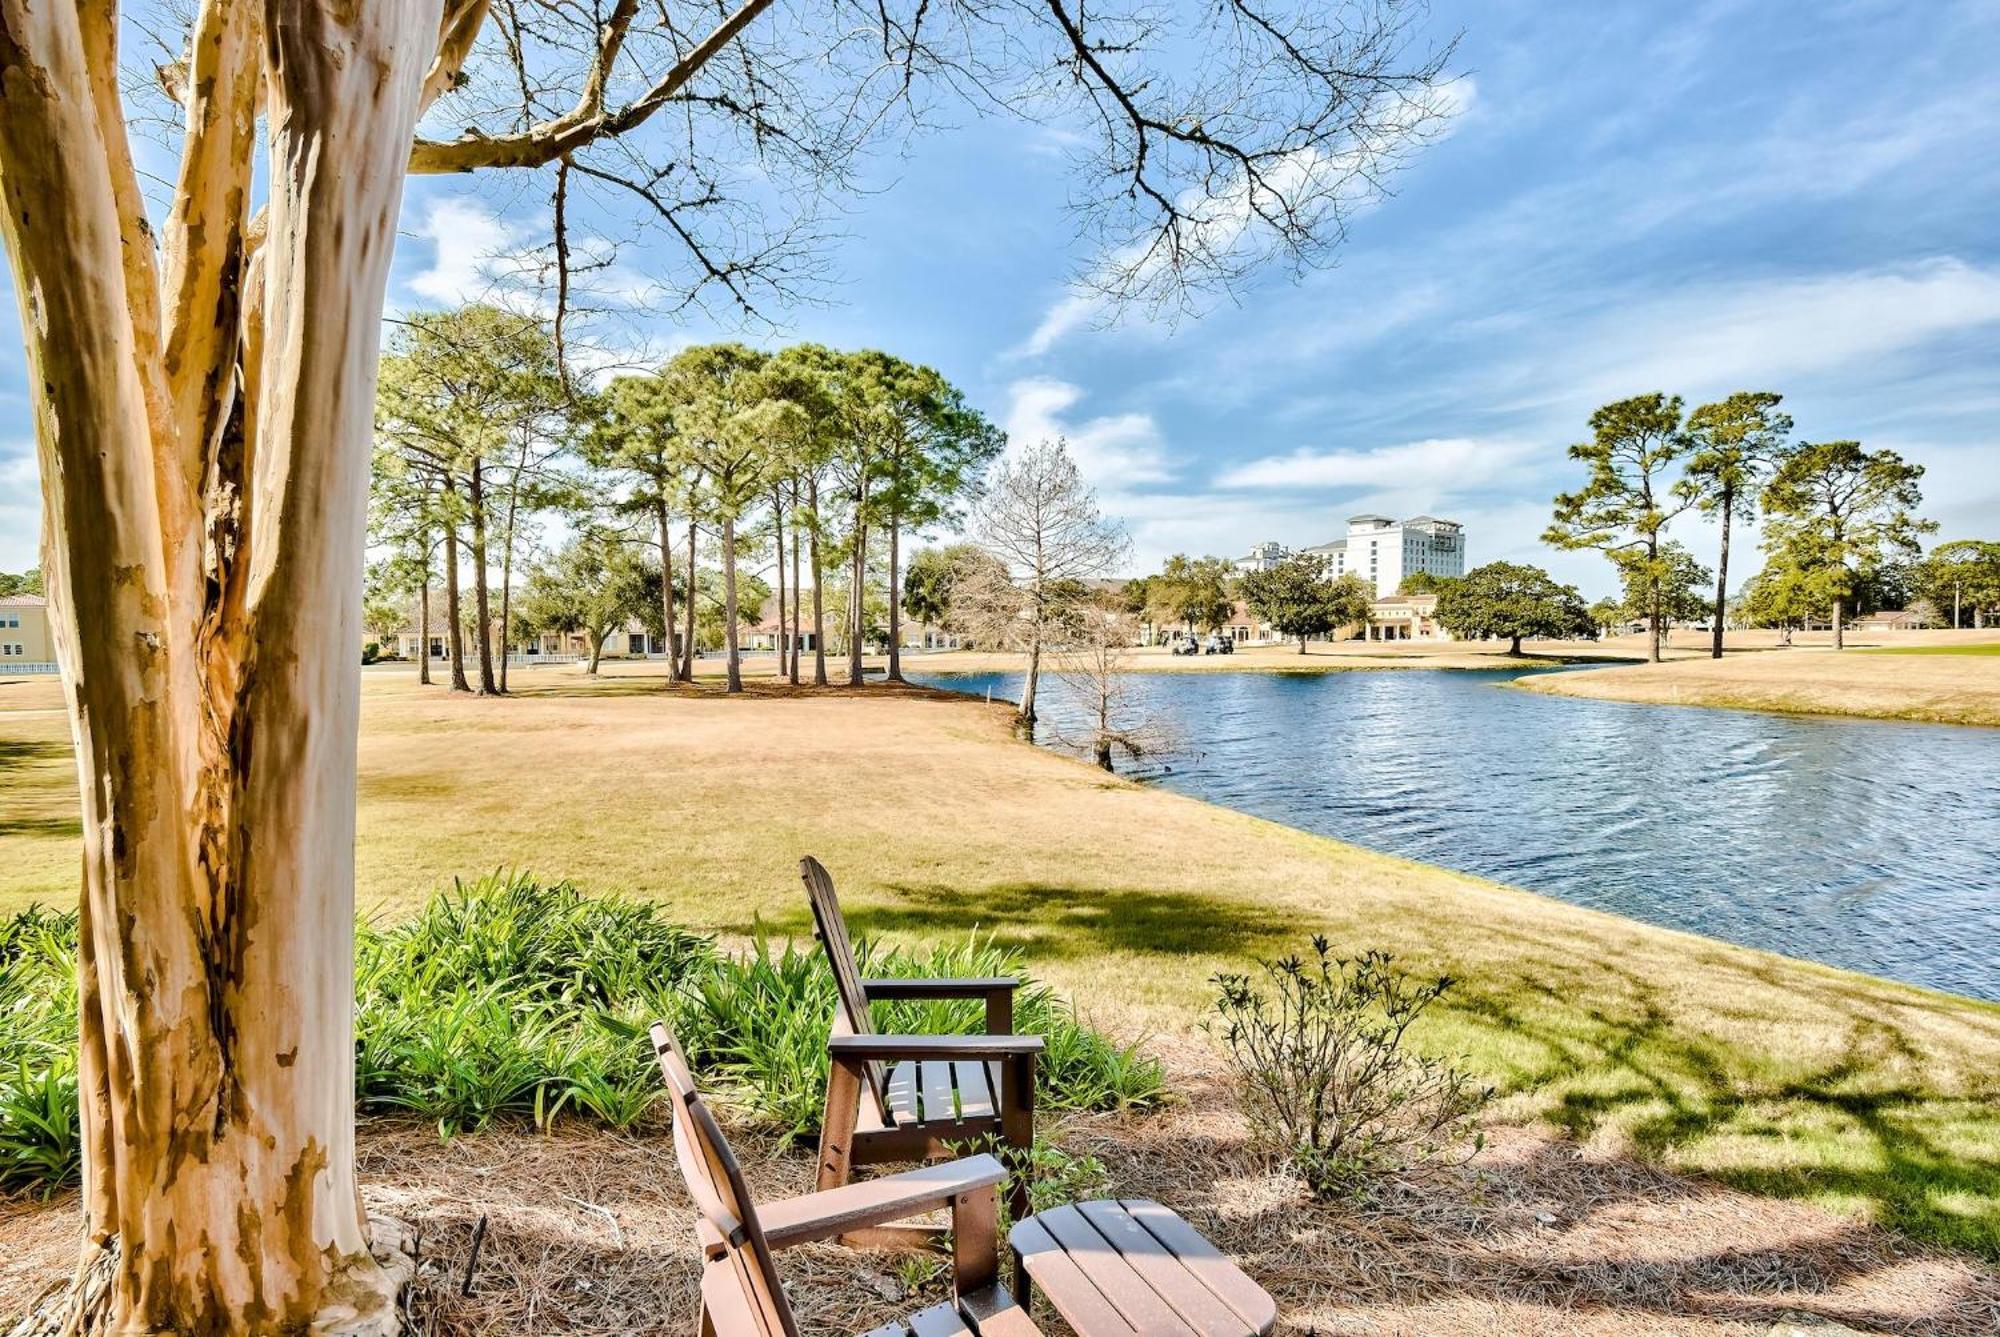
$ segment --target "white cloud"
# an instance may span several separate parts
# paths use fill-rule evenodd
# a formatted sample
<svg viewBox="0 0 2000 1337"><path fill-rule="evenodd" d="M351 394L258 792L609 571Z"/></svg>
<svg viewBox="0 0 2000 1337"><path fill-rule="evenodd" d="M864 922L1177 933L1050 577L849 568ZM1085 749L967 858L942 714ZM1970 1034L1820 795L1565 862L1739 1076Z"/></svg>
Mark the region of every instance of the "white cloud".
<svg viewBox="0 0 2000 1337"><path fill-rule="evenodd" d="M1027 339L1006 354L1011 359L1034 357L1044 354L1065 337L1079 329L1097 324L1103 319L1106 308L1104 299L1097 294L1085 292L1071 292L1054 303Z"/></svg>
<svg viewBox="0 0 2000 1337"><path fill-rule="evenodd" d="M1022 444L1063 436L1084 477L1099 489L1121 489L1135 484L1162 482L1174 476L1164 439L1151 414L1136 412L1073 419L1068 412L1085 398L1082 387L1052 378L1032 376L1009 385L1010 404L1004 423L1011 441Z"/></svg>
<svg viewBox="0 0 2000 1337"><path fill-rule="evenodd" d="M1575 350L1588 392L1602 399L1666 387L1692 396L1724 391L1752 383L1781 384L1790 378L1833 373L1919 348L1933 339L2000 322L2000 268L1981 268L1950 257L1897 268L1711 286L1604 315Z"/></svg>
<svg viewBox="0 0 2000 1337"><path fill-rule="evenodd" d="M407 287L419 296L441 305L454 306L488 297L506 282L516 256L528 239L526 230L505 220L480 201L465 196L431 200L422 220L412 229L415 236L433 245L433 264L408 279Z"/></svg>
<svg viewBox="0 0 2000 1337"><path fill-rule="evenodd" d="M1494 481L1531 459L1542 448L1533 443L1456 437L1431 439L1363 450L1314 450L1306 447L1286 454L1264 457L1225 472L1216 481L1223 488L1268 489L1406 488L1413 485L1435 493Z"/></svg>
<svg viewBox="0 0 2000 1337"><path fill-rule="evenodd" d="M1307 216L1318 215L1326 229L1350 222L1383 201L1386 179L1420 147L1450 135L1477 101L1477 83L1466 74L1413 97L1398 93L1381 108L1382 132L1331 152L1316 146L1299 149L1265 165L1255 187L1246 173L1224 188L1190 187L1176 199L1188 222L1185 243L1191 253L1219 258L1252 254L1274 236L1266 222L1275 196ZM1007 353L1010 358L1040 357L1072 333L1115 323L1122 328L1151 328L1163 322L1149 319L1121 319L1125 312L1099 290L1106 287L1156 295L1166 256L1140 239L1101 259L1097 283L1076 283L1048 308L1028 338ZM1170 325L1181 308L1169 300L1157 303Z"/></svg>

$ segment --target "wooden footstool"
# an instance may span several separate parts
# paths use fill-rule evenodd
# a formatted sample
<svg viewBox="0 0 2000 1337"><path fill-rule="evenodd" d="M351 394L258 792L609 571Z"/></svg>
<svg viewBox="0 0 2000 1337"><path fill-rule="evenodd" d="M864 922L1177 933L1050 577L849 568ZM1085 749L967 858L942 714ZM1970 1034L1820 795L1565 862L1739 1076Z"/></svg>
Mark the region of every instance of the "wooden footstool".
<svg viewBox="0 0 2000 1337"><path fill-rule="evenodd" d="M1020 1221L1009 1234L1018 1261L1022 1306L1027 1306L1029 1285L1040 1288L1063 1319L1082 1337L1262 1337L1275 1327L1276 1309L1272 1298L1178 1215L1152 1200L1095 1201L1063 1206Z"/></svg>

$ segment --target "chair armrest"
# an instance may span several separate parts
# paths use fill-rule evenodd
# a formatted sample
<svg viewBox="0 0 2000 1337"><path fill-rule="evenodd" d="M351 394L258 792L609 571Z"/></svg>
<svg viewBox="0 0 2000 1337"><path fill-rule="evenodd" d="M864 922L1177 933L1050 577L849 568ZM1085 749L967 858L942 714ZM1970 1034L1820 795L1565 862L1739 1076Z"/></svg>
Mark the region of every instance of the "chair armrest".
<svg viewBox="0 0 2000 1337"><path fill-rule="evenodd" d="M987 1060L1039 1053L1043 1048L1043 1038L1038 1035L958 1035L930 1036L869 1034L865 1035L838 1035L829 1038L829 1053L837 1058L891 1061L904 1059L963 1060Z"/></svg>
<svg viewBox="0 0 2000 1337"><path fill-rule="evenodd" d="M775 1249L827 1238L874 1225L900 1220L946 1206L957 1196L1001 1183L1007 1172L993 1156L983 1154L760 1205L757 1214L769 1245Z"/></svg>
<svg viewBox="0 0 2000 1337"><path fill-rule="evenodd" d="M995 992L1012 992L1020 986L1017 979L1005 977L980 978L880 979L862 981L863 992L872 1000L953 999L982 997Z"/></svg>

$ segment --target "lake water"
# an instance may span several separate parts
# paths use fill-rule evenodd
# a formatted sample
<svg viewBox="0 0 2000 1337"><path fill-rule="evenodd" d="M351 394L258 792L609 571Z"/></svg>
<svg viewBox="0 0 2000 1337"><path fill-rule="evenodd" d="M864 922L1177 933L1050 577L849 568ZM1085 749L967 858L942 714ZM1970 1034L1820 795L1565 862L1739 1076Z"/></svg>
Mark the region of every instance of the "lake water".
<svg viewBox="0 0 2000 1337"><path fill-rule="evenodd" d="M1298 675L1256 673L1134 674L1128 700L1173 735L1179 751L1155 777L1165 787L1294 827L1516 885L1638 919L1953 992L2000 1001L2000 730L1578 700L1504 689L1513 673L1400 670ZM1015 700L1021 676L968 674L925 677L935 686ZM1044 738L1081 717L1060 683L1044 680Z"/></svg>

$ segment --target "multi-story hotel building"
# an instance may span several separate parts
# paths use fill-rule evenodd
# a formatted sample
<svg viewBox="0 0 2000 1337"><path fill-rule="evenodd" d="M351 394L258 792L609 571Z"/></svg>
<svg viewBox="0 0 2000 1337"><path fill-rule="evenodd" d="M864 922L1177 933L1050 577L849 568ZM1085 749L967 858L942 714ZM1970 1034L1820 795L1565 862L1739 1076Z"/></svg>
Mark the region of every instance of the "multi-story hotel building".
<svg viewBox="0 0 2000 1337"><path fill-rule="evenodd" d="M1465 537L1461 524L1424 515L1401 521L1383 515L1365 514L1349 518L1347 535L1303 550L1311 554L1331 557L1334 575L1352 572L1371 581L1379 599L1397 592L1404 576L1422 571L1442 578L1465 575Z"/></svg>

